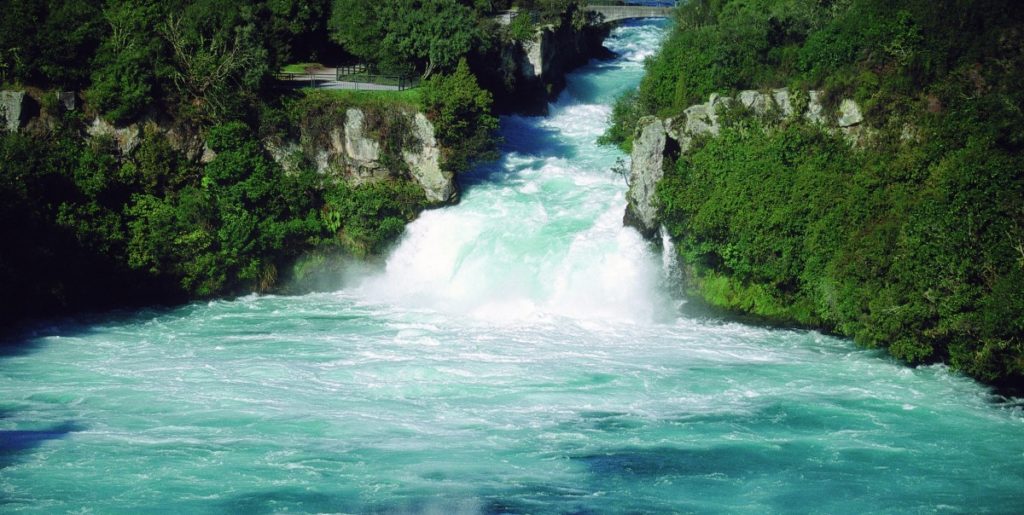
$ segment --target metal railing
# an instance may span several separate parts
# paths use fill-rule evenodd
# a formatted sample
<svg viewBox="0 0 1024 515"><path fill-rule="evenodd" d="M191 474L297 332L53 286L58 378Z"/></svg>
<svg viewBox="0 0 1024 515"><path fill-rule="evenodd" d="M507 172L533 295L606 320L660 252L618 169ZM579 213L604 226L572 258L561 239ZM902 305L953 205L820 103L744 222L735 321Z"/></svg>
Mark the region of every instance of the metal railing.
<svg viewBox="0 0 1024 515"><path fill-rule="evenodd" d="M378 73L376 67L365 65L367 64L356 64L336 67L336 81L345 83L366 84L371 84L396 88L402 90L413 88L419 85L419 77L411 73L395 74Z"/></svg>
<svg viewBox="0 0 1024 515"><path fill-rule="evenodd" d="M341 66L334 69L322 69L313 71L293 72L281 72L276 75L277 80L290 83L294 86L306 86L316 88L337 89L372 90L407 90L418 86L420 82L419 77L411 74L387 74L375 73L375 68L364 64L351 65Z"/></svg>

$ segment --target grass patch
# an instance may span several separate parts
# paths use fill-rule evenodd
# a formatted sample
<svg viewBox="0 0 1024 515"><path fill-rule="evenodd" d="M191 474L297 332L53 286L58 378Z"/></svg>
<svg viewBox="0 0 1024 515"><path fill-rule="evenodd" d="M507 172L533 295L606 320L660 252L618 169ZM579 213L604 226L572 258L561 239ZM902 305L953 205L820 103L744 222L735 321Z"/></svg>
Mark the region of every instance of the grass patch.
<svg viewBox="0 0 1024 515"><path fill-rule="evenodd" d="M325 67L319 63L296 63L284 66L281 70L282 73L306 73L312 69L320 69Z"/></svg>
<svg viewBox="0 0 1024 515"><path fill-rule="evenodd" d="M338 80L343 81L378 84L385 85L396 86L400 85L401 78L397 76L380 75L364 73L355 73L353 74L343 74L338 76ZM407 83L413 79L406 78L406 82Z"/></svg>
<svg viewBox="0 0 1024 515"><path fill-rule="evenodd" d="M421 88L415 88L398 91L394 90L358 90L305 88L301 90L306 96L320 95L344 100L354 105L376 104L381 103L403 105L411 107L417 110L422 110L423 105Z"/></svg>

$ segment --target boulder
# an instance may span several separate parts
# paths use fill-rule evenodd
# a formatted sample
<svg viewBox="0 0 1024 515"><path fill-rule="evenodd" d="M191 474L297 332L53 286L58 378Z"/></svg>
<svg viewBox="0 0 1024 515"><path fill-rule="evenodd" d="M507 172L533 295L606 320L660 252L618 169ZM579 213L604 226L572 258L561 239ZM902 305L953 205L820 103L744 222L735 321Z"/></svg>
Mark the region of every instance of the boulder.
<svg viewBox="0 0 1024 515"><path fill-rule="evenodd" d="M2 121L4 129L9 132L16 132L21 128L26 94L24 91L0 91L0 121Z"/></svg>
<svg viewBox="0 0 1024 515"><path fill-rule="evenodd" d="M130 154L141 142L142 138L142 128L140 124L134 123L124 127L116 127L108 122L98 117L85 129L89 136L94 137L110 137L116 144L120 153L126 156Z"/></svg>
<svg viewBox="0 0 1024 515"><path fill-rule="evenodd" d="M75 111L77 106L77 98L74 91L59 91L55 93L59 105L66 111Z"/></svg>
<svg viewBox="0 0 1024 515"><path fill-rule="evenodd" d="M654 236L659 226L656 194L656 185L663 175L663 167L667 141L667 133L665 123L656 117L645 117L638 121L638 136L634 138L631 160L629 186L627 194L627 206L624 218L624 223L635 228L647 237Z"/></svg>
<svg viewBox="0 0 1024 515"><path fill-rule="evenodd" d="M850 99L845 99L841 101L839 108L839 115L837 121L837 125L842 128L845 128L860 124L863 120L863 116L857 103Z"/></svg>
<svg viewBox="0 0 1024 515"><path fill-rule="evenodd" d="M769 100L767 96L757 91L751 90L743 90L737 95L737 99L743 107L753 112L758 115L763 115L767 113L769 108Z"/></svg>
<svg viewBox="0 0 1024 515"><path fill-rule="evenodd" d="M684 111L685 121L683 125L683 131L692 136L700 135L708 133L715 135L719 132L719 127L717 121L717 116L711 102L704 104L700 104L691 106Z"/></svg>
<svg viewBox="0 0 1024 515"><path fill-rule="evenodd" d="M784 88L776 89L771 92L771 96L772 100L778 108L783 118L788 118L793 115L794 110L793 108L788 90Z"/></svg>
<svg viewBox="0 0 1024 515"><path fill-rule="evenodd" d="M344 127L345 149L349 158L358 163L368 163L378 161L380 157L380 143L366 135L364 129L364 114L361 109L349 108L346 112ZM332 132L332 140L334 135Z"/></svg>
<svg viewBox="0 0 1024 515"><path fill-rule="evenodd" d="M810 122L818 124L823 124L827 122L827 119L824 114L824 108L821 102L821 95L819 91L811 90L808 93L808 104L803 116Z"/></svg>
<svg viewBox="0 0 1024 515"><path fill-rule="evenodd" d="M418 149L412 148L402 150L402 157L414 179L422 187L427 198L432 203L444 203L453 201L457 194L452 174L441 169L440 162L441 149L436 140L434 128L424 114L417 112L413 118L413 136L418 142Z"/></svg>

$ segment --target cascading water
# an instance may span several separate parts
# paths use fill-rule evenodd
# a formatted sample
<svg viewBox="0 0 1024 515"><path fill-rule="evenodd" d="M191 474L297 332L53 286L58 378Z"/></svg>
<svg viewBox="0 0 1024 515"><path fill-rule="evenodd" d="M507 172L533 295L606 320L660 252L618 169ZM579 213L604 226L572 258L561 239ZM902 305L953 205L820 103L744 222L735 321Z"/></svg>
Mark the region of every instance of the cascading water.
<svg viewBox="0 0 1024 515"><path fill-rule="evenodd" d="M772 329L680 316L659 289L665 260L621 224L624 184L609 170L621 153L592 143L603 129L612 97L640 81L642 58L656 48L665 26L647 21L618 27L607 44L624 57L590 66L571 77L569 89L545 118L509 117L502 120L507 149L501 160L468 176L462 204L426 213L410 226L382 271L341 292L292 297L254 296L113 318L90 324L47 327L0 360L0 512L381 512L385 513L778 512L1016 512L1024 486L1024 421L1018 408L994 404L986 390L939 367L905 368L849 343L812 332Z"/></svg>
<svg viewBox="0 0 1024 515"><path fill-rule="evenodd" d="M407 228L407 235L388 260L386 273L365 283L359 292L366 298L406 306L427 308L494 321L519 321L544 316L649 321L657 315L657 307L670 305L658 295L661 273L644 242L635 231L623 227L621 222L625 204L623 179L609 172L622 153L596 144L607 123L611 103L618 94L637 85L643 59L655 46L662 30L655 25L633 26L611 42L625 57L614 64L596 65L572 81L567 94L551 107L549 117L505 117L502 132L507 143L499 162L478 169L466 182L470 184L458 208L428 212Z"/></svg>

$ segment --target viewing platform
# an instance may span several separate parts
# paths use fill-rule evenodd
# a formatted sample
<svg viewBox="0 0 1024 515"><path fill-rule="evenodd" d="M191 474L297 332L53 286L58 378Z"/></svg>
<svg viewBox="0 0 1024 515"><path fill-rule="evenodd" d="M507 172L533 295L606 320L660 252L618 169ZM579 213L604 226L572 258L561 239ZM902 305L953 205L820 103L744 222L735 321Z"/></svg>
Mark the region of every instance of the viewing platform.
<svg viewBox="0 0 1024 515"><path fill-rule="evenodd" d="M652 18L666 18L672 15L674 7L660 7L636 5L610 5L590 4L585 7L586 11L601 15L601 23L607 23L629 19ZM518 16L526 13L522 11L509 10L500 12L494 15L494 19L500 24L507 26Z"/></svg>
<svg viewBox="0 0 1024 515"><path fill-rule="evenodd" d="M629 19L646 18L664 18L671 17L675 7L657 7L634 5L595 5L591 4L586 7L587 11L596 13L602 15L602 22L611 22Z"/></svg>

